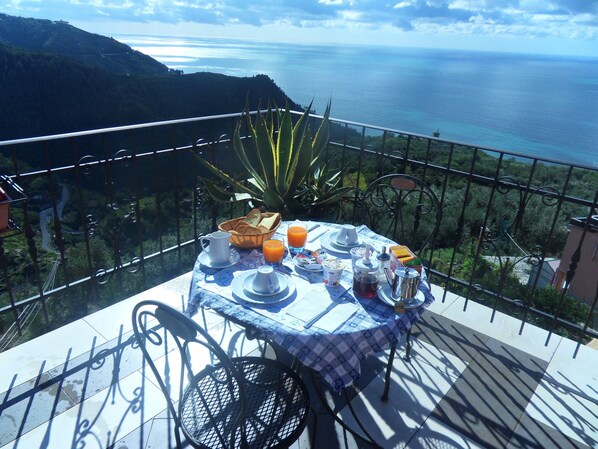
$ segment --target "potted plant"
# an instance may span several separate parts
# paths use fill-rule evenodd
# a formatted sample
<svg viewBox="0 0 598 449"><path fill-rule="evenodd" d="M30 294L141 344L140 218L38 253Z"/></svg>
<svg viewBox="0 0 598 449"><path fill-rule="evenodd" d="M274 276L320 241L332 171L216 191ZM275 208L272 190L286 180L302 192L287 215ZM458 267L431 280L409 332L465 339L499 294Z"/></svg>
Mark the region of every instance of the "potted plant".
<svg viewBox="0 0 598 449"><path fill-rule="evenodd" d="M322 121L313 138L309 122L311 104L294 125L288 105L284 111L278 108L269 106L266 112L258 112L254 122L247 108L236 125L233 140L234 152L249 175L246 183L237 179L206 160L198 156L198 160L220 180L232 187L233 192L228 191L210 180L205 180L206 189L214 199L225 202L247 200L260 203L268 210L294 214L307 208L319 208L335 204L343 198L352 188L340 186L340 172L335 172L326 164L320 164L322 152L328 143L330 103L328 104ZM244 121L251 139L243 139L240 132Z"/></svg>

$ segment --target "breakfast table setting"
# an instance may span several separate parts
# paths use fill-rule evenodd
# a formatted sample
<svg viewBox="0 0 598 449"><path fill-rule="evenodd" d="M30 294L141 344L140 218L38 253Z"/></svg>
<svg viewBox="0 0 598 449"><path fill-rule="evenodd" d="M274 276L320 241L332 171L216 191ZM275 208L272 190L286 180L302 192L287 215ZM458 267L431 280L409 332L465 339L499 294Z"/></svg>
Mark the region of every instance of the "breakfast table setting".
<svg viewBox="0 0 598 449"><path fill-rule="evenodd" d="M313 221L282 221L279 214L273 219L270 213L261 228L253 222L253 230L246 227L242 217L220 225L219 230L200 238L202 249L193 269L186 315L193 316L202 308L210 309L240 325L256 330L288 352L303 365L320 374L333 390L338 392L349 386L361 376L361 363L369 356L385 349L402 338L434 299L427 282L425 270L421 266L405 267L396 252L400 245L374 232L364 225L357 226Z"/></svg>

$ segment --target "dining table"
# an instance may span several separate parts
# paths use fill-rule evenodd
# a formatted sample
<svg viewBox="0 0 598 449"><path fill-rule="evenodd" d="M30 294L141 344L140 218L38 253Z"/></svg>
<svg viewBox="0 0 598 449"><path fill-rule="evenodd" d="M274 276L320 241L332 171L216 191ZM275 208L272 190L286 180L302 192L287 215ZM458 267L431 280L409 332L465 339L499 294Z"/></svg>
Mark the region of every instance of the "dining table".
<svg viewBox="0 0 598 449"><path fill-rule="evenodd" d="M264 337L289 353L299 362L321 376L335 392L341 392L360 378L362 363L370 356L388 348L402 339L434 300L426 279L426 271L422 270L418 295L421 299L417 305L396 314L394 308L380 298L358 299L353 292L353 267L349 251L334 245L333 238L342 226L334 223L307 221L308 233L305 251L325 250L328 258L334 257L343 261L344 268L339 285L332 287L324 284L322 272L317 269L306 269L287 251L281 264L275 269L284 276L285 292L276 300L263 302L247 294L240 287L247 276L265 263L261 248L249 249L233 248L230 262L223 267L212 267L200 253L193 270L186 315L193 316L202 308L211 309L226 318L249 329L256 330ZM364 225L356 226L360 245L369 245L379 252L398 243L376 233ZM272 238L286 239L286 231L291 222L283 221Z"/></svg>

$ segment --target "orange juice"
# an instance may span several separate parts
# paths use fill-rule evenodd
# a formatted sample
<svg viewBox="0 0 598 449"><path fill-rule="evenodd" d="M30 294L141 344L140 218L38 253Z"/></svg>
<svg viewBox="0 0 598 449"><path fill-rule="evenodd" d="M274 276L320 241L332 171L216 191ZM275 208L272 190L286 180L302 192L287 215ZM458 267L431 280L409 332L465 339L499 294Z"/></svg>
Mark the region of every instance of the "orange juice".
<svg viewBox="0 0 598 449"><path fill-rule="evenodd" d="M289 225L287 233L288 240L288 244L290 248L298 249L302 249L305 245L307 238L307 230L305 226L301 225Z"/></svg>
<svg viewBox="0 0 598 449"><path fill-rule="evenodd" d="M278 263L282 260L284 256L284 252L285 248L282 240L270 239L264 241L262 246L264 258L267 263Z"/></svg>

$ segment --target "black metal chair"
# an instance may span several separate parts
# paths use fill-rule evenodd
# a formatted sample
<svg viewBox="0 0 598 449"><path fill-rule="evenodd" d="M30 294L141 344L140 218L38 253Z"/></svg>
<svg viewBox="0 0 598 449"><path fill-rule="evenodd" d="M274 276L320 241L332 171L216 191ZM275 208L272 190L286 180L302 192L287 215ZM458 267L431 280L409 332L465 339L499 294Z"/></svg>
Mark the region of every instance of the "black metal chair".
<svg viewBox="0 0 598 449"><path fill-rule="evenodd" d="M175 435L177 447L182 448L179 429L192 447L204 449L221 448L286 448L298 439L306 425L310 405L306 387L294 371L274 360L258 357L245 357L229 358L208 332L187 316L173 308L160 302L147 300L137 304L132 313L133 330L144 356L164 395L175 424ZM177 401L171 398L170 369L165 369L164 375L159 371L150 354L163 356L173 351L181 361L180 392ZM203 357L198 370L197 350L195 346L209 356L207 365Z"/></svg>
<svg viewBox="0 0 598 449"><path fill-rule="evenodd" d="M374 231L408 247L421 258L424 264L429 266L425 259L425 249L433 246L442 218L442 209L437 196L427 184L418 178L404 174L390 174L378 178L369 184L361 199L362 220ZM390 374L396 351L397 342L392 344L386 372L386 382L382 399L387 401L390 385ZM409 361L411 345L411 328L406 334L406 348L405 361Z"/></svg>

